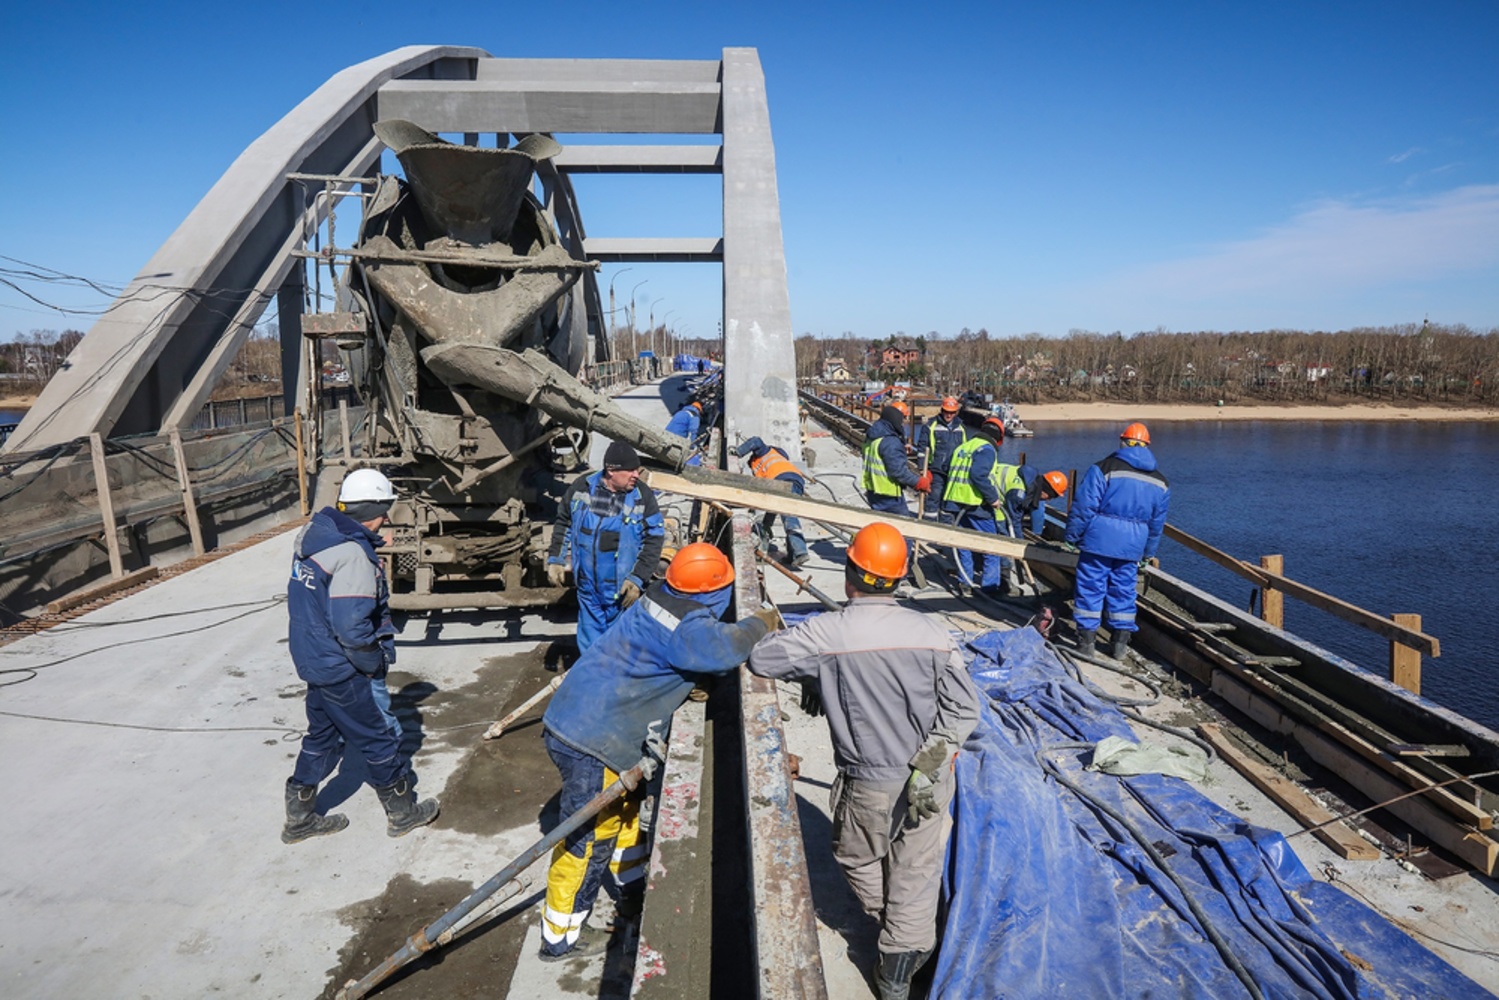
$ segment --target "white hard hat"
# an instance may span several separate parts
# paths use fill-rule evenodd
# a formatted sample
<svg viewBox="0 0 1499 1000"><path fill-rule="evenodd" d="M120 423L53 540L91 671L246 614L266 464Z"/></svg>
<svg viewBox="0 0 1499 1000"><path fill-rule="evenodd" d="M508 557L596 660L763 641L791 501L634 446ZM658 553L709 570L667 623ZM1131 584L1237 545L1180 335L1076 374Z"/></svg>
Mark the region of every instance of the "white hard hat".
<svg viewBox="0 0 1499 1000"><path fill-rule="evenodd" d="M376 469L357 469L348 473L343 480L338 499L339 503L390 503L396 499L394 487L388 478Z"/></svg>

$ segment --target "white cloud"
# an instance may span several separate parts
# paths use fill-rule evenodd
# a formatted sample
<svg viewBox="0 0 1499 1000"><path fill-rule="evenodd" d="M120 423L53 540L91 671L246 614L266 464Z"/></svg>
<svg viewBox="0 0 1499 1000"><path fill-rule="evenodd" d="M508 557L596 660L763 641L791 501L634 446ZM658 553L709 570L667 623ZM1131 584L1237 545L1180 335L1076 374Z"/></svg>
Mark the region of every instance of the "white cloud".
<svg viewBox="0 0 1499 1000"><path fill-rule="evenodd" d="M1253 238L1212 247L1197 257L1148 264L1113 276L1102 291L1142 301L1196 303L1246 295L1305 300L1396 284L1435 280L1499 268L1499 184L1466 186L1433 196L1395 201L1325 201Z"/></svg>
<svg viewBox="0 0 1499 1000"><path fill-rule="evenodd" d="M1386 161L1391 164L1397 164L1402 163L1414 156L1426 152L1422 147L1412 147L1402 152L1391 156Z"/></svg>

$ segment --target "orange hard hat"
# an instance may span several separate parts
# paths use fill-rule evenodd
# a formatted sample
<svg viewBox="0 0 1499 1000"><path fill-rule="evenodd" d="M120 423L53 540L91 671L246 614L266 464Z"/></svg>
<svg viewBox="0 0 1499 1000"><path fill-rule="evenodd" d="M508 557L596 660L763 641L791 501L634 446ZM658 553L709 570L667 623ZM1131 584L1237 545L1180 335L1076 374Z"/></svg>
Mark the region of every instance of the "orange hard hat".
<svg viewBox="0 0 1499 1000"><path fill-rule="evenodd" d="M701 402L696 400L692 400L688 405L695 407L700 411L704 408Z"/></svg>
<svg viewBox="0 0 1499 1000"><path fill-rule="evenodd" d="M1121 441L1133 441L1148 445L1150 441L1149 431L1143 423L1136 422L1128 425L1120 435Z"/></svg>
<svg viewBox="0 0 1499 1000"><path fill-rule="evenodd" d="M1069 487L1068 477L1062 472L1058 470L1053 470L1044 474L1043 478L1055 497L1059 497L1065 494Z"/></svg>
<svg viewBox="0 0 1499 1000"><path fill-rule="evenodd" d="M849 578L862 589L878 592L893 590L906 573L908 552L905 540L895 527L885 522L875 522L857 531L847 551Z"/></svg>
<svg viewBox="0 0 1499 1000"><path fill-rule="evenodd" d="M910 417L910 407L903 401L898 400L890 404L895 408L901 412L903 416Z"/></svg>
<svg viewBox="0 0 1499 1000"><path fill-rule="evenodd" d="M676 591L687 594L707 593L732 584L735 578L734 570L727 557L717 547L705 542L697 542L682 548L670 562L665 575L667 584Z"/></svg>
<svg viewBox="0 0 1499 1000"><path fill-rule="evenodd" d="M983 422L982 429L993 436L998 441L1002 442L1004 435L1004 423L999 417L988 417Z"/></svg>
<svg viewBox="0 0 1499 1000"><path fill-rule="evenodd" d="M942 400L941 407L941 411L945 413L956 413L960 408L960 404L957 398L953 396L947 396Z"/></svg>

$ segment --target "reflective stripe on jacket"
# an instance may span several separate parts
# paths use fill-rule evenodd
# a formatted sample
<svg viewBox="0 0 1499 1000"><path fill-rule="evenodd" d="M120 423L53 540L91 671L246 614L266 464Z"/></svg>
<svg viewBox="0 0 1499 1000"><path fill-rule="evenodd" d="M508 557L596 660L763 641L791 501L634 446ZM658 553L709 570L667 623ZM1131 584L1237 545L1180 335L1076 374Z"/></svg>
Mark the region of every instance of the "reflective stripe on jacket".
<svg viewBox="0 0 1499 1000"><path fill-rule="evenodd" d="M864 462L861 488L868 493L878 496L902 497L902 486L915 487L918 478L906 460L904 441L899 432L886 421L881 419L873 422L867 431L863 451Z"/></svg>
<svg viewBox="0 0 1499 1000"><path fill-rule="evenodd" d="M929 422L925 441L928 458L928 469L936 475L947 475L953 453L969 439L969 431L958 417L950 424L944 422L938 417Z"/></svg>
<svg viewBox="0 0 1499 1000"><path fill-rule="evenodd" d="M1134 561L1155 556L1164 529L1169 505L1169 483L1157 469L1155 457L1146 446L1122 447L1105 459L1088 468L1075 491L1065 536L1067 542L1077 546L1084 552L1115 559Z"/></svg>
<svg viewBox="0 0 1499 1000"><path fill-rule="evenodd" d="M900 487L888 476L883 459L880 453L880 438L866 439L863 449L863 472L861 484L864 490L882 496L900 496L902 492Z"/></svg>
<svg viewBox="0 0 1499 1000"><path fill-rule="evenodd" d="M966 440L953 454L949 465L947 485L942 498L944 502L970 507L981 507L987 498L993 504L1001 494L996 487L991 486L995 493L995 497L986 497L981 486L975 484L987 479L992 479L992 475L986 475L982 465L989 464L991 468L996 464L997 453L987 437L980 435ZM987 463L980 461L977 479L975 475L975 464L980 452L985 448L989 449L990 455Z"/></svg>

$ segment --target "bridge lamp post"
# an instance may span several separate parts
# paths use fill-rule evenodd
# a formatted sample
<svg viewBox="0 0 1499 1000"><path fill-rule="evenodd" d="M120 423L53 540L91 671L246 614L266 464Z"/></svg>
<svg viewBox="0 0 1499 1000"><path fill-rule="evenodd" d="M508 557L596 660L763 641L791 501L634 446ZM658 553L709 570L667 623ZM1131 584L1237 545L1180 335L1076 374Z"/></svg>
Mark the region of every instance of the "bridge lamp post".
<svg viewBox="0 0 1499 1000"><path fill-rule="evenodd" d="M620 275L633 269L626 267L614 273L611 277L609 284L609 319L611 335L617 331L616 310L615 300L614 283Z"/></svg>
<svg viewBox="0 0 1499 1000"><path fill-rule="evenodd" d="M631 334L631 345L632 363L638 355L636 340L636 293L640 287L648 283L649 279L645 279L635 285L630 294L629 318Z"/></svg>

